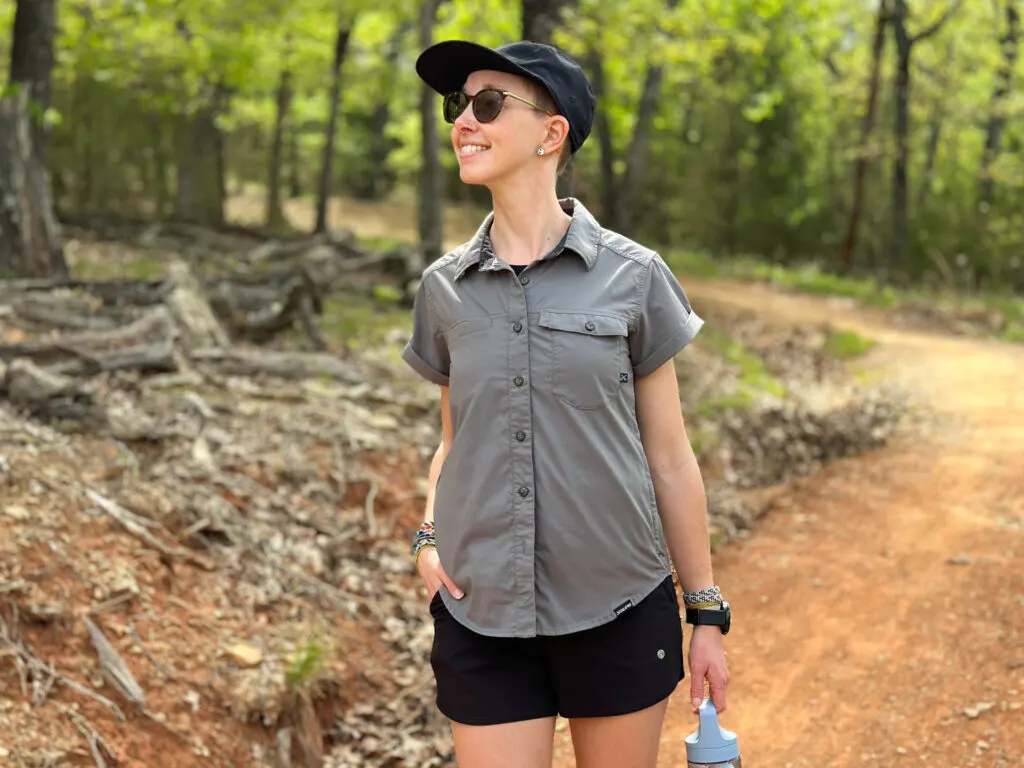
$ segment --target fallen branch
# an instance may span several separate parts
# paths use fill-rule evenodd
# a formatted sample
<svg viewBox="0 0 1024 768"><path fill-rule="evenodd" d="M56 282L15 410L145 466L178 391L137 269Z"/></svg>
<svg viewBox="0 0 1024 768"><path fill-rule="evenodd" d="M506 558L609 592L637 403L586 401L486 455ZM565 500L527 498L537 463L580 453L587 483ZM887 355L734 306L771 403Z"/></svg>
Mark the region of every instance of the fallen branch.
<svg viewBox="0 0 1024 768"><path fill-rule="evenodd" d="M113 501L90 489L86 489L86 495L105 512L123 525L127 530L145 543L168 556L186 560L206 570L214 570L215 566L207 559L197 554L181 548L169 546L155 537L136 516Z"/></svg>
<svg viewBox="0 0 1024 768"><path fill-rule="evenodd" d="M164 370L176 370L176 364L172 357L173 343L179 332L170 313L165 307L157 307L132 323L114 330L65 334L52 339L26 341L14 344L0 345L0 360L26 358L43 367L57 367L65 373L81 372L91 368L105 370L142 366Z"/></svg>
<svg viewBox="0 0 1024 768"><path fill-rule="evenodd" d="M221 373L251 377L270 376L287 379L320 378L329 378L352 384L360 383L363 379L352 367L333 355L320 353L297 353L260 350L232 349L228 350L214 349L194 350L190 356L193 361L206 363L216 367Z"/></svg>
<svg viewBox="0 0 1024 768"><path fill-rule="evenodd" d="M83 736L89 744L91 754L98 768L107 768L107 764L100 751L100 747L105 751L109 759L116 763L120 762L120 758L94 725L86 718L78 712L54 700L54 706L69 717L76 728Z"/></svg>
<svg viewBox="0 0 1024 768"><path fill-rule="evenodd" d="M101 672L115 687L131 701L145 708L146 698L144 693L125 662L105 637L97 625L88 618L84 617L85 623L99 657Z"/></svg>

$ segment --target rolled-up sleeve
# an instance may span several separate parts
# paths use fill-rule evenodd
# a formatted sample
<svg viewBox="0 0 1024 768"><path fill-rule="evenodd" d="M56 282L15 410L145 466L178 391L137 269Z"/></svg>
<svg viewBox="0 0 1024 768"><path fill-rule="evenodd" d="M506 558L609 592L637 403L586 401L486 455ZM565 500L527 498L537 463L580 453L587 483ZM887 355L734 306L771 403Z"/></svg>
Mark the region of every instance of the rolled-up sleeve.
<svg viewBox="0 0 1024 768"><path fill-rule="evenodd" d="M438 385L447 386L449 382L450 358L443 325L439 321L432 305L428 284L429 275L421 281L414 300L413 313L413 329L412 334L402 352L403 359L418 373L426 379Z"/></svg>
<svg viewBox="0 0 1024 768"><path fill-rule="evenodd" d="M651 373L674 356L695 337L703 324L703 320L694 312L681 285L660 256L655 254L646 270L645 281L640 291L639 314L629 339L630 355L635 377L643 377Z"/></svg>

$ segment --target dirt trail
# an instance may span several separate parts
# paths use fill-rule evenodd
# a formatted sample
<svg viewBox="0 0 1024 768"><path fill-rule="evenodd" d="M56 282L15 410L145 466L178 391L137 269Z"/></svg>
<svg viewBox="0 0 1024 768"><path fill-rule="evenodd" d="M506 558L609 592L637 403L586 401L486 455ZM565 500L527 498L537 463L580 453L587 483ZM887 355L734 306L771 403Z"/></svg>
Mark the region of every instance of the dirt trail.
<svg viewBox="0 0 1024 768"><path fill-rule="evenodd" d="M781 323L829 322L880 341L863 364L907 385L940 416L930 434L902 440L872 454L834 464L819 475L802 482L768 515L755 535L715 555L715 574L733 604L736 630L726 642L732 677L729 706L722 723L740 735L744 764L753 768L839 767L856 765L993 766L1024 765L1024 374L1024 348L894 329L878 314L832 300L779 293L762 285L685 281L695 305L754 309ZM696 725L688 707L688 679L670 705L660 766L686 765L683 739ZM972 719L963 710L982 703L993 706Z"/></svg>
<svg viewBox="0 0 1024 768"><path fill-rule="evenodd" d="M940 418L928 434L907 438L871 454L833 464L818 475L798 483L774 507L754 535L715 554L715 571L733 606L736 630L726 640L733 683L723 725L738 732L747 768L830 768L901 765L930 767L1024 765L1024 382L1024 348L991 342L906 331L891 327L882 314L839 300L784 294L766 285L687 279L683 282L698 311L711 306L761 312L773 322L799 324L829 322L880 342L860 365L904 384ZM660 765L666 768L685 766L684 738L696 725L688 706L688 678L673 697L663 737ZM342 207L340 220L358 231L383 218L393 227L396 217L376 211L353 217ZM559 768L574 766L568 731L562 722L558 733ZM467 237L476 224L460 223Z"/></svg>

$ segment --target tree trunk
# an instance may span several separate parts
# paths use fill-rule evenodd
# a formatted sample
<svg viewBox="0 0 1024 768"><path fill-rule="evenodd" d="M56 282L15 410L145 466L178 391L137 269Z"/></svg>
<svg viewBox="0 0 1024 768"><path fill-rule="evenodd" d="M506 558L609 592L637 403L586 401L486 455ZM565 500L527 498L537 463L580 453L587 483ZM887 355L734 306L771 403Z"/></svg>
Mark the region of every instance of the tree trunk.
<svg viewBox="0 0 1024 768"><path fill-rule="evenodd" d="M653 120L658 108L663 72L661 64L651 64L648 68L641 94L632 138L625 157L625 169L621 183L621 194L618 194L611 227L620 233L628 235L633 228L636 209L636 198L641 192L648 149L653 126Z"/></svg>
<svg viewBox="0 0 1024 768"><path fill-rule="evenodd" d="M889 0L882 0L877 13L872 52L872 66L870 78L867 105L861 124L861 132L857 157L854 168L854 183L853 196L846 233L840 253L839 262L841 271L848 273L852 268L863 204L863 192L870 156L868 144L874 126L886 27L889 21Z"/></svg>
<svg viewBox="0 0 1024 768"><path fill-rule="evenodd" d="M616 180L614 168L614 151L610 123L603 103L606 93L605 69L603 56L596 45L589 53L590 73L598 104L594 120L594 132L598 141L601 184L601 215L604 220L612 222L616 205Z"/></svg>
<svg viewBox="0 0 1024 768"><path fill-rule="evenodd" d="M30 101L38 110L40 118L50 106L51 76L54 60L54 45L56 26L56 0L18 0L15 14L10 64L10 82L26 89ZM36 158L45 165L45 147L46 131L44 121L32 119L32 142Z"/></svg>
<svg viewBox="0 0 1024 768"><path fill-rule="evenodd" d="M636 199L641 191L654 118L659 107L661 86L663 75L663 65L660 62L649 64L642 89L633 135L625 159L625 169L621 183L621 192L617 194L615 213L612 219L612 227L621 233L628 235L633 228L636 210ZM672 12L678 5L680 0L667 0L666 9Z"/></svg>
<svg viewBox="0 0 1024 768"><path fill-rule="evenodd" d="M16 88L14 93L0 99L0 270L26 277L67 276L67 269L54 210L50 182L41 152L44 137L40 121L31 118L30 100L35 107L48 108L56 21L55 0L19 0L16 10L9 79Z"/></svg>
<svg viewBox="0 0 1024 768"><path fill-rule="evenodd" d="M909 142L910 64L914 45L938 32L945 23L958 8L959 0L954 0L944 15L924 31L912 37L907 32L907 0L893 0L892 20L896 45L897 61L895 99L895 124L896 156L893 171L892 199L893 221L892 239L886 254L886 271L902 270L906 265L909 238L908 209Z"/></svg>
<svg viewBox="0 0 1024 768"><path fill-rule="evenodd" d="M182 221L209 226L219 226L223 224L223 207L222 144L216 122L215 107L207 106L195 113L180 116L178 130L177 165L177 217Z"/></svg>
<svg viewBox="0 0 1024 768"><path fill-rule="evenodd" d="M567 9L577 7L579 0L522 0L522 30L521 39L545 44L552 45L553 32L562 22L563 15Z"/></svg>
<svg viewBox="0 0 1024 768"><path fill-rule="evenodd" d="M919 188L915 207L919 213L925 210L930 195L936 157L940 141L944 116L944 106L941 102L936 104L929 121L929 129L925 163Z"/></svg>
<svg viewBox="0 0 1024 768"><path fill-rule="evenodd" d="M33 152L27 91L0 100L0 270L21 277L66 277L68 272L63 252L58 225L54 215L48 173Z"/></svg>
<svg viewBox="0 0 1024 768"><path fill-rule="evenodd" d="M332 81L329 100L329 118L324 143L317 201L315 232L321 233L327 230L327 211L331 188L331 182L335 137L340 99L342 66L345 59L353 25L352 21L339 20L332 71Z"/></svg>
<svg viewBox="0 0 1024 768"><path fill-rule="evenodd" d="M981 165L979 189L979 210L984 214L992 201L994 186L991 176L991 166L999 152L1002 135L1007 121L1005 106L1010 94L1013 73L1015 69L1018 55L1020 30L1020 19L1015 0L1006 0L1006 13L1007 29L1004 36L999 39L1003 60L997 73L995 86L992 94L984 148Z"/></svg>
<svg viewBox="0 0 1024 768"><path fill-rule="evenodd" d="M266 226L271 229L280 228L285 222L281 199L284 133L286 121L292 98L291 71L286 65L281 71L276 96L276 110L270 157L270 164L268 178L268 192L266 214Z"/></svg>
<svg viewBox="0 0 1024 768"><path fill-rule="evenodd" d="M902 267L906 255L908 234L907 198L910 64L912 44L906 28L907 9L905 0L894 0L893 25L897 56L895 95L895 123L894 130L896 150L892 181L892 206L893 216L891 240L885 262L886 270Z"/></svg>
<svg viewBox="0 0 1024 768"><path fill-rule="evenodd" d="M578 8L578 0L522 0L522 22L521 39L551 45L554 31L560 26L567 10ZM575 192L575 180L576 170L575 159L571 158L556 183L556 195L561 199L573 196Z"/></svg>
<svg viewBox="0 0 1024 768"><path fill-rule="evenodd" d="M443 173L439 156L436 110L436 101L434 93L426 84L421 84L421 140L423 164L420 175L419 216L419 231L424 263L424 267L439 258L443 251ZM424 50L432 44L437 5L437 0L420 0L419 50Z"/></svg>
<svg viewBox="0 0 1024 768"><path fill-rule="evenodd" d="M298 125L293 116L288 125L289 161L289 195L291 199L298 198L302 193L302 189L300 177L300 162L298 144Z"/></svg>

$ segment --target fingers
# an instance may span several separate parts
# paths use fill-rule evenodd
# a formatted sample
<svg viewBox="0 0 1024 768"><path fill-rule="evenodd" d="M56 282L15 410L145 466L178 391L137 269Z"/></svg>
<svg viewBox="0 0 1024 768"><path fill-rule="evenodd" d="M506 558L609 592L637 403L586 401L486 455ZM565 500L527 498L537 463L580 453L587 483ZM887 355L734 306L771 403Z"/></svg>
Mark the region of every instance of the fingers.
<svg viewBox="0 0 1024 768"><path fill-rule="evenodd" d="M691 675L690 692L693 711L697 712L703 700L704 694L704 681L707 670L707 664L701 660L695 660L691 655Z"/></svg>
<svg viewBox="0 0 1024 768"><path fill-rule="evenodd" d="M729 678L727 669L724 669L724 663L721 667L717 666L712 666L708 671L708 681L712 700L718 713L723 713L726 709L726 694Z"/></svg>
<svg viewBox="0 0 1024 768"><path fill-rule="evenodd" d="M437 566L437 574L442 582L448 590L450 594L457 599L461 599L463 597L463 593L447 574L444 570L439 560Z"/></svg>

